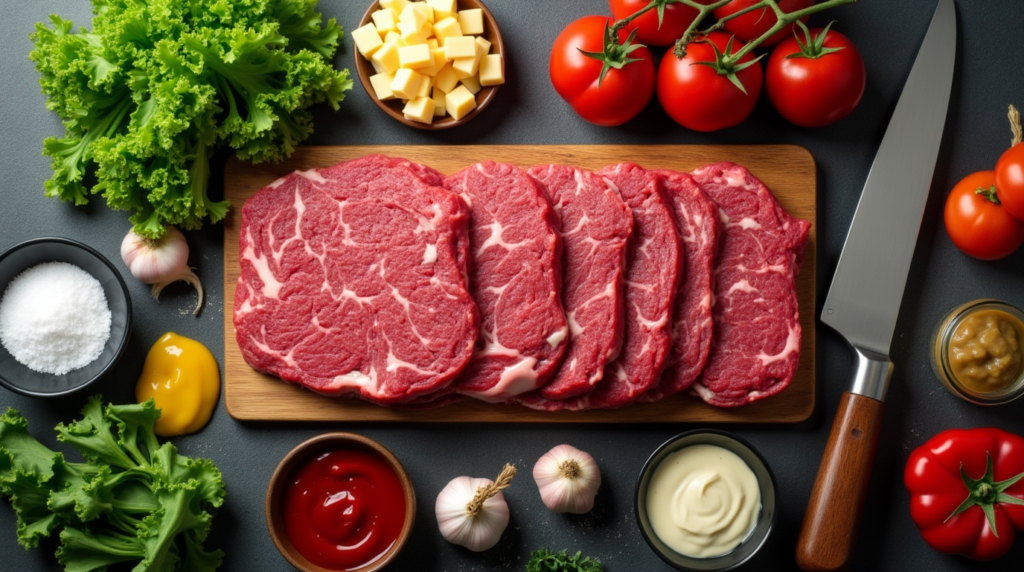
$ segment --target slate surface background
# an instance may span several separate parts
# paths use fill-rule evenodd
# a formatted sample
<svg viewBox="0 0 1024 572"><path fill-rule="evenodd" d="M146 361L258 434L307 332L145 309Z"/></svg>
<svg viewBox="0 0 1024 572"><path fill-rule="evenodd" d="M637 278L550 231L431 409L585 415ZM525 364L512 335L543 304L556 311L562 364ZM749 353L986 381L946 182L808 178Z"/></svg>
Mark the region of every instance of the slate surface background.
<svg viewBox="0 0 1024 572"><path fill-rule="evenodd" d="M263 512L264 489L276 464L289 449L306 438L327 431L352 430L380 441L402 460L416 485L419 509L414 536L392 571L522 570L529 553L541 545L599 556L609 572L669 570L643 542L633 518L632 499L636 476L651 450L690 425L598 426L534 425L242 424L230 419L221 402L210 425L203 432L174 441L185 455L211 457L222 470L228 485L228 500L217 516L210 544L226 550L225 571L289 570L267 536ZM910 519L901 475L909 452L941 429L992 425L1024 435L1024 401L986 410L948 395L932 374L927 356L930 334L946 311L967 300L990 296L1024 306L1021 278L1024 250L1000 262L984 263L964 256L952 246L940 221L944 196L967 173L991 168L1011 138L1005 119L1006 104L1024 105L1024 44L1020 40L1024 4L1019 0L958 0L958 63L944 141L892 350L896 372L853 569L858 570L1015 570L1024 559L1024 540L999 562L981 563L939 554L924 544ZM785 124L764 98L751 118L739 127L711 134L692 133L672 123L656 103L622 128L599 128L583 122L556 96L547 78L548 48L558 32L577 16L608 12L605 0L490 0L507 42L509 80L490 109L466 127L431 134L404 127L381 113L358 84L338 113L318 109L313 144L408 144L791 143L808 147L818 163L820 301L824 298L864 180L934 8L935 0L865 1L816 16L812 22L821 26L830 19L861 48L870 79L861 107L838 124L812 131ZM119 264L119 245L128 227L125 213L110 212L100 199L80 209L43 197L42 184L50 175L49 159L40 156L42 138L63 133L57 117L46 110L28 54L32 27L52 12L89 27L89 4L84 0L4 1L0 24L0 250L38 236L67 236L91 245ZM776 473L781 495L778 525L766 546L745 570L794 570L793 550L806 503L839 397L851 372L851 358L840 337L821 326L818 341L820 402L815 420L801 427L753 426L729 428L758 446ZM134 332L126 358L96 390L112 401L129 402L147 348L168 329L201 341L222 359L222 228L214 226L188 234L193 264L206 285L208 300L200 318L190 316L194 294L182 285L169 288L160 304L120 266L130 283L135 307ZM432 509L437 492L456 475L493 476L507 460L525 470L507 494L513 520L497 548L479 555L446 544L437 532ZM592 514L575 517L550 514L542 505L528 470L549 448L565 441L594 454L603 470L604 484ZM28 415L34 435L54 447L53 425L76 417L85 396L49 401L30 400L0 389L0 408L15 407ZM0 571L57 570L53 544L27 552L15 544L15 519L8 503L0 503ZM366 1L320 0L322 12L352 30L366 7ZM347 36L338 63L351 68L352 46ZM220 195L220 175L214 175L213 194Z"/></svg>

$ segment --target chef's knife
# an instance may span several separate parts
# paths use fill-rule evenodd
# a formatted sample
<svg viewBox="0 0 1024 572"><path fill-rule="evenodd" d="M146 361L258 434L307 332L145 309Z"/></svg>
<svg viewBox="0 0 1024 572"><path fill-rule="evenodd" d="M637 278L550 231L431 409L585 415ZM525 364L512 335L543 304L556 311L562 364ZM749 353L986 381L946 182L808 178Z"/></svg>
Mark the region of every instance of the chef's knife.
<svg viewBox="0 0 1024 572"><path fill-rule="evenodd" d="M855 358L855 370L851 387L842 397L806 512L797 547L796 559L802 570L839 570L849 564L863 507L893 365L889 358L890 346L940 146L953 78L956 43L956 18L953 0L940 0L868 176L820 319L839 333L851 344Z"/></svg>

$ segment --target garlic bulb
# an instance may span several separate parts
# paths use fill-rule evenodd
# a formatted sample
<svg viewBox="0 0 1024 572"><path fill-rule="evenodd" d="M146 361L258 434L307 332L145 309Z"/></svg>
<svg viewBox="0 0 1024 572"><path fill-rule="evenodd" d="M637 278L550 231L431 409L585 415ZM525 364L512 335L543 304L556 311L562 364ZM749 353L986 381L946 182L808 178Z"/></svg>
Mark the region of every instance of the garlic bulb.
<svg viewBox="0 0 1024 572"><path fill-rule="evenodd" d="M177 281L186 281L197 289L198 301L193 314L197 316L203 302L203 289L199 279L188 265L189 247L183 234L173 226L168 226L166 234L162 238L154 240L144 238L131 231L124 238L121 247L121 257L134 277L144 284L152 285L152 295L157 299L165 286Z"/></svg>
<svg viewBox="0 0 1024 572"><path fill-rule="evenodd" d="M580 514L588 512L593 508L596 494L601 484L600 470L592 456L569 445L563 444L555 447L539 459L533 470L533 475L539 489L540 494L545 505L554 512Z"/></svg>
<svg viewBox="0 0 1024 572"><path fill-rule="evenodd" d="M449 482L438 495L435 506L435 514L440 532L445 539L454 544L460 545L477 552L486 550L496 545L509 522L510 516L508 506L501 491L509 486L516 473L514 465L506 464L496 481L480 478L458 477Z"/></svg>

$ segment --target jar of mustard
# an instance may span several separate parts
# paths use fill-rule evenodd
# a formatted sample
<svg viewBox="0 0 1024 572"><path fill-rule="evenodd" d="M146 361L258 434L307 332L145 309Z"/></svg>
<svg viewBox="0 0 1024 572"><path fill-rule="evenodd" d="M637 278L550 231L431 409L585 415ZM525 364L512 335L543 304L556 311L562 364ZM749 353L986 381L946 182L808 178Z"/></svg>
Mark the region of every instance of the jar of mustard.
<svg viewBox="0 0 1024 572"><path fill-rule="evenodd" d="M1024 395L1024 312L1008 303L991 299L980 299L961 305L948 314L938 327L933 340L932 364L938 377L949 391L965 400L982 405L994 405L1007 403Z"/></svg>

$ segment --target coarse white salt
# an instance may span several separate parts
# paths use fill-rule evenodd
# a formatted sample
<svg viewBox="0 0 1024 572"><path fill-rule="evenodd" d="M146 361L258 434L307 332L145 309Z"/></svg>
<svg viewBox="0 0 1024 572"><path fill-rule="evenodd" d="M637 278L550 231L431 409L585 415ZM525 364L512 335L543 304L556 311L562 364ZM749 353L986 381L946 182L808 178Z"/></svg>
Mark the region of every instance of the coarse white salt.
<svg viewBox="0 0 1024 572"><path fill-rule="evenodd" d="M72 264L60 262L38 264L23 272L10 282L0 302L0 343L20 363L37 372L59 375L84 367L100 356L110 336L111 314L102 286L98 280L82 269Z"/></svg>

